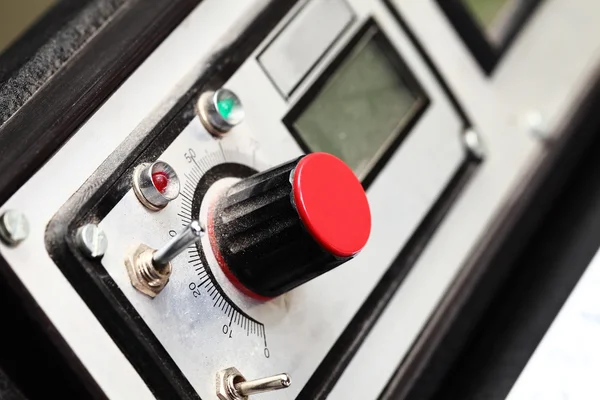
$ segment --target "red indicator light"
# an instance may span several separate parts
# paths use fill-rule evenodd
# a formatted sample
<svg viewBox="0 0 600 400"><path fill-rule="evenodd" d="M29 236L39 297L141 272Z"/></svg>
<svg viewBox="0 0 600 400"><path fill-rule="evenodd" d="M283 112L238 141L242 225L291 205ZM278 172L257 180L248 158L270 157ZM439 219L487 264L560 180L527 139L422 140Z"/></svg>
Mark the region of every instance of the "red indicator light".
<svg viewBox="0 0 600 400"><path fill-rule="evenodd" d="M169 178L167 174L163 171L159 171L152 174L152 181L155 187L160 193L164 194L167 188L169 182Z"/></svg>

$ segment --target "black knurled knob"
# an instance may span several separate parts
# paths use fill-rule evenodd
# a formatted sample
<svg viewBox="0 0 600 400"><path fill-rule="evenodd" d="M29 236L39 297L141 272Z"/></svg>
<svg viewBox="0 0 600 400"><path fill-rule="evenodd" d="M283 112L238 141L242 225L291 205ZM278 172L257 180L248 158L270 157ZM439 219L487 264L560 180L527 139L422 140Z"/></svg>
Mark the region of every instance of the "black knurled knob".
<svg viewBox="0 0 600 400"><path fill-rule="evenodd" d="M353 258L365 245L370 233L371 221L369 205L363 187L350 168L336 157L326 153L313 153L244 179L228 188L210 209L208 221L208 233L212 249L221 268L238 289L255 298L266 299L280 295L328 271Z"/></svg>

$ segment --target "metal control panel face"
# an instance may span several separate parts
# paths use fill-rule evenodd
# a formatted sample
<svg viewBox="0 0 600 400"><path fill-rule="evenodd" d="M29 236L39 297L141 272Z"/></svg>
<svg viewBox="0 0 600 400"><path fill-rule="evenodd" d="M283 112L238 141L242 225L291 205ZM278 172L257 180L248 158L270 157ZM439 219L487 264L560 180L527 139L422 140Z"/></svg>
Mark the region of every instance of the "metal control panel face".
<svg viewBox="0 0 600 400"><path fill-rule="evenodd" d="M223 86L238 96L244 111L244 121L221 136L216 136L203 125L201 116L194 117L168 148L156 158L171 166L179 175L181 195L159 211L150 211L141 205L133 190L129 191L98 225L114 241L102 259L103 266L202 399L214 396L214 377L217 372L233 365L246 376L262 376L283 372L291 375L293 384L286 390L271 394L263 394L264 398L291 399L296 397L381 277L385 273L464 161L467 154L463 144L463 122L433 76L407 40L399 26L390 19L385 9L349 2L353 15L349 26L290 99L283 96L260 64L261 57L251 56ZM379 50L368 47L375 33L384 38L403 65L399 72L391 68L387 80L408 80L424 94L412 95L401 85L399 94L381 94L382 100L398 110L397 120L390 123L391 109L384 109L381 121L365 121L366 125L382 125L385 135L369 155L345 156L352 145L339 137L323 138L344 147L337 153L362 178L390 146L401 134L403 143L391 152L372 179L367 192L373 227L367 245L356 258L286 293L271 299L255 299L239 290L228 278L216 259L208 234L171 261L172 270L169 282L156 297L151 298L135 289L123 265L124 256L140 243L157 249L194 219L206 228L208 211L220 186L227 187L252 174L302 155L302 149L284 121L289 112L315 84L328 68L353 71L347 64L354 59L363 64ZM360 100L375 88L363 84L355 89L355 104L376 107L377 97ZM281 34L278 28L254 54L263 54ZM342 110L326 109L333 122L345 118ZM309 4L290 14L292 18L302 18L304 12L310 11ZM280 268L289 267L294 260L283 257ZM406 123L418 109L423 109L410 125ZM365 119L370 110L355 109ZM359 146L361 137L349 137ZM367 68L381 61L375 58ZM366 45L367 55L359 53ZM319 151L336 149L313 148Z"/></svg>
<svg viewBox="0 0 600 400"><path fill-rule="evenodd" d="M2 208L4 235L14 240L0 247L2 256L108 398L237 398L262 390L285 389L259 395L266 399L294 399L308 387L314 393L330 374L321 372L339 338L348 332L362 334L356 347L339 352L350 355L324 390L332 398L377 398L428 323L480 241L496 227L494 219L512 199L546 153L548 144L514 126L526 100L562 120L568 106L575 103L579 80L596 62L591 41L581 48L561 44L572 51L574 63L548 62L540 53L514 42L512 52L537 55L533 61L546 65L546 74L513 74L504 66L490 82L465 51L436 2L338 0L274 1L205 0L73 136ZM330 209L337 229L333 239L310 210L313 203L302 197L330 186L357 202L368 199L368 232L363 208L359 218ZM554 8L540 9L541 27L555 25L547 10L564 11L570 2L553 0ZM365 323L356 319L367 298L382 300ZM363 248L339 233L354 229L370 236ZM309 164L311 191L304 192L301 176ZM595 21L586 25L587 38L599 37ZM398 279L381 289L392 271ZM317 206L322 208L329 196L317 196ZM555 76L567 76L561 85L553 85ZM526 34L526 45L540 38ZM549 91L530 90L532 85Z"/></svg>

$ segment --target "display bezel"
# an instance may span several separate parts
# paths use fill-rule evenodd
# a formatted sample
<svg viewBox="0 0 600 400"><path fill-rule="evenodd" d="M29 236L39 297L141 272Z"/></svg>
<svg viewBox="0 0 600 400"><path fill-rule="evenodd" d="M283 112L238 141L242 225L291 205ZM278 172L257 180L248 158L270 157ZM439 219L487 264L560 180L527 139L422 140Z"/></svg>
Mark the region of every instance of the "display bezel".
<svg viewBox="0 0 600 400"><path fill-rule="evenodd" d="M400 118L394 130L388 134L388 137L376 153L374 154L364 172L358 176L366 190L402 142L408 135L430 104L429 97L406 63L373 18L369 18L354 35L291 109L283 119L283 123L304 152L308 154L318 149L311 149L302 135L295 126L296 121L301 117L308 108L318 97L325 88L327 84L359 46L374 40L382 51L390 64L396 71L410 91L415 95L416 99L410 110Z"/></svg>
<svg viewBox="0 0 600 400"><path fill-rule="evenodd" d="M543 0L531 0L525 4L516 8L502 37L495 43L490 39L481 24L473 14L464 0L436 0L438 4L449 20L452 25L485 73L491 76L503 56L523 29L530 18Z"/></svg>

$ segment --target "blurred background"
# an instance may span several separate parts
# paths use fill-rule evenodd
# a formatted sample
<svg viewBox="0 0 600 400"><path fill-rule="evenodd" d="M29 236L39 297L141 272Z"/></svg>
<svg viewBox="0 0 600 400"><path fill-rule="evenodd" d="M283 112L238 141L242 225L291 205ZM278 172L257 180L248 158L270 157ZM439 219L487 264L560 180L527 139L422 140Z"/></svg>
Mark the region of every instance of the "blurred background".
<svg viewBox="0 0 600 400"><path fill-rule="evenodd" d="M56 0L25 0L21 1L0 1L0 52L6 48L38 18L49 8L56 3Z"/></svg>

